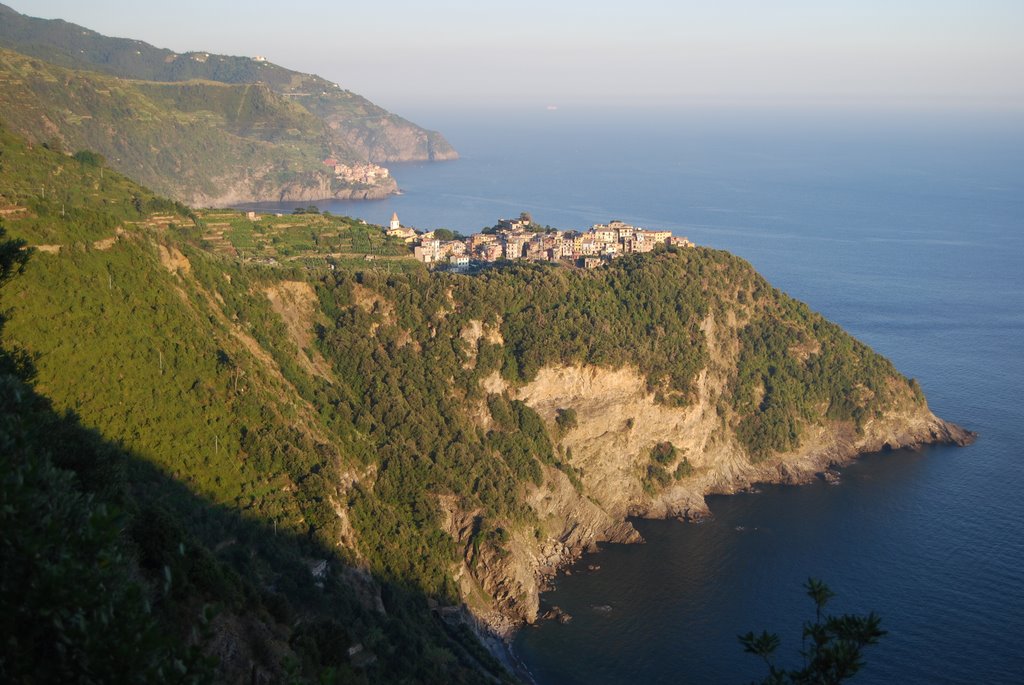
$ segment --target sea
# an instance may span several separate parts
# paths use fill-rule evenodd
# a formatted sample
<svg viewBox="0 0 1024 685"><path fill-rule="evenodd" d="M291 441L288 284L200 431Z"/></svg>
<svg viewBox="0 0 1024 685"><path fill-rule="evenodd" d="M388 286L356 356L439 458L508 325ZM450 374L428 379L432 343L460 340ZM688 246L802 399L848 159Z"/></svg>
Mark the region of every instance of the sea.
<svg viewBox="0 0 1024 685"><path fill-rule="evenodd" d="M810 577L821 579L836 593L827 608L834 613L876 611L887 634L867 651L859 684L1024 683L1024 452L1019 431L1024 431L1024 117L1018 112L804 108L515 108L410 112L410 118L442 131L462 155L456 162L391 165L403 195L374 202L318 202L320 209L385 224L396 211L404 225L471 232L526 211L540 224L579 230L614 219L684 235L698 244L728 250L746 259L774 285L806 303L890 359L904 374L918 379L934 413L980 434L974 445L868 455L842 471L838 485L762 486L752 493L708 498L713 517L706 522L636 521L645 545L607 545L585 557L542 596L543 607L558 606L573 617L570 622L544 621L520 631L512 647L540 685L636 683L744 683L766 676L764 664L742 650L737 634L768 629L781 637L777 665L799 667L802 623L814 615L802 584ZM253 207L291 211L291 205Z"/></svg>

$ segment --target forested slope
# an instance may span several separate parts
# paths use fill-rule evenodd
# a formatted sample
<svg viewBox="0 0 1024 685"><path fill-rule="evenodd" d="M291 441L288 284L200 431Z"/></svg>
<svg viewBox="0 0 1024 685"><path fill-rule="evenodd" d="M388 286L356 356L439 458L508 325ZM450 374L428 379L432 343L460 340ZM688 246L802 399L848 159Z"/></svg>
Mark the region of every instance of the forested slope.
<svg viewBox="0 0 1024 685"><path fill-rule="evenodd" d="M506 676L463 624L436 619L416 584L375 577L353 548L341 548L344 468L364 449L348 422L314 411L301 395L314 392L310 378L298 389L286 376L304 380L284 355L279 365L254 336L283 347L283 328L264 296L243 322L192 274L189 260L175 247L175 232L194 225L190 210L155 196L111 170L24 143L0 131L0 205L5 229L35 245L23 272L0 289L7 320L3 329L3 427L4 537L4 652L0 665L5 681L39 677L75 679L148 681L314 682L483 682ZM243 294L262 280L206 265L205 277L223 281L234 276ZM67 194L40 196L40 180L60 178Z"/></svg>

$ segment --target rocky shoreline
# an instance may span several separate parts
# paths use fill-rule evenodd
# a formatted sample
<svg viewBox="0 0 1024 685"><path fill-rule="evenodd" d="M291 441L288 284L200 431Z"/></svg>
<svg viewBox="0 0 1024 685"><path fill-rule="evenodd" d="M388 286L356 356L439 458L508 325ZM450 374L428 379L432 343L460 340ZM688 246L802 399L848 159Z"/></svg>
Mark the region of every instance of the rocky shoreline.
<svg viewBox="0 0 1024 685"><path fill-rule="evenodd" d="M755 456L737 431L743 420L734 407L735 379L745 314L734 310L708 313L700 324L707 347L707 362L694 376L686 405L666 404L636 365L555 364L542 367L525 384L509 383L497 370L478 380L483 397L467 410L484 433L494 428L486 397L496 395L526 404L546 425L556 459L540 465L541 477L522 485L518 495L532 514L526 521L501 521L501 541L481 545L476 535L485 512L453 495L440 495L441 527L455 542L462 556L451 569L467 614L472 616L477 631L504 661L514 658L508 647L517 630L542 618L540 595L560 573L603 542L635 543L643 541L630 518L700 520L711 515L705 497L751 490L759 484L797 484L811 482L865 454L936 444L968 445L977 436L932 414L918 386L894 370L873 390L861 385L848 392L884 393L885 401L858 418L829 418L826 404L799 425L799 445L788 451ZM469 321L461 337L472 345L484 334L483 321ZM559 416L573 415L572 426L560 425ZM817 354L810 346L793 354ZM556 610L549 618L568 620Z"/></svg>
<svg viewBox="0 0 1024 685"><path fill-rule="evenodd" d="M800 485L823 479L832 483L838 475L834 469L848 465L863 456L905 449L916 450L932 445L970 445L978 434L934 416L926 407L915 417L902 417L908 423L897 425L892 417L866 429L860 440L848 440L840 435L805 446L798 455L780 455L766 463L753 465L749 471L726 482L710 480L697 499L692 492L680 498L679 493L665 492L661 497L629 506L615 526L589 535L572 535L565 541L555 540L544 546L535 566L536 594L554 589L554 578L565 573L587 553L597 551L599 542L642 543L643 539L628 518L666 519L675 518L684 522L699 522L711 516L704 495L733 494L750 491L763 484ZM511 647L518 630L539 620L571 621L571 617L554 605L544 612L535 611L532 617L512 616L502 612L473 615L476 632L492 652L521 679L528 672ZM594 562L586 570L594 572L601 568Z"/></svg>

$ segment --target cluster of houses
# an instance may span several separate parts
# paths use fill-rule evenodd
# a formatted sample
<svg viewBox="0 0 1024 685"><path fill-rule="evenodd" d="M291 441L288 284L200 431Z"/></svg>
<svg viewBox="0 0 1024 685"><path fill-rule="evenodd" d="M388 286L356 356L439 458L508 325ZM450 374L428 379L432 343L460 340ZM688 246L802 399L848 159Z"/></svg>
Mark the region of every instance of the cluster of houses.
<svg viewBox="0 0 1024 685"><path fill-rule="evenodd" d="M388 178L390 174L388 169L372 163L359 163L352 165L343 164L334 158L327 158L322 161L325 166L332 167L334 175L348 184L374 185L380 180Z"/></svg>
<svg viewBox="0 0 1024 685"><path fill-rule="evenodd" d="M648 230L617 221L595 225L585 231L562 231L538 227L526 214L517 219L503 219L494 227L465 238L443 240L436 237L435 232L421 233L401 225L395 212L386 233L390 236L397 237L413 245L415 257L426 264L446 264L455 269L466 269L473 263L488 263L502 260L565 261L587 268L593 268L624 254L651 252L658 245L694 246L688 239L674 236L670 231Z"/></svg>

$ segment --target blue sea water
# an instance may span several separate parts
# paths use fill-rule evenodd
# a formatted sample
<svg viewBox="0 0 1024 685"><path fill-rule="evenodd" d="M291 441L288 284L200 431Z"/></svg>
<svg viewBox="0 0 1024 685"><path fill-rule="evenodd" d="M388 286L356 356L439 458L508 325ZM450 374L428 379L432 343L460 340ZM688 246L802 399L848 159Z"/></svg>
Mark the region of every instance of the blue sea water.
<svg viewBox="0 0 1024 685"><path fill-rule="evenodd" d="M545 622L521 632L514 646L539 683L744 683L765 673L754 657L743 654L735 635L767 627L783 636L782 661L793 663L810 606L800 586L809 575L825 579L837 593L835 611L878 611L889 634L869 652L860 683L1024 683L1024 460L1019 434L1024 422L1024 118L973 113L697 110L652 112L621 109L598 112L571 111L426 113L418 118L443 131L463 156L458 162L393 166L404 195L375 203L320 203L321 208L383 224L395 210L406 225L473 231L521 211L558 228L582 228L614 218L674 232L745 257L775 285L832 319L919 380L935 413L981 434L968 448L940 447L868 457L845 470L841 484L766 488L760 493L710 499L714 519L705 523L637 522L647 545L603 547L542 598L574 615L570 623Z"/></svg>

